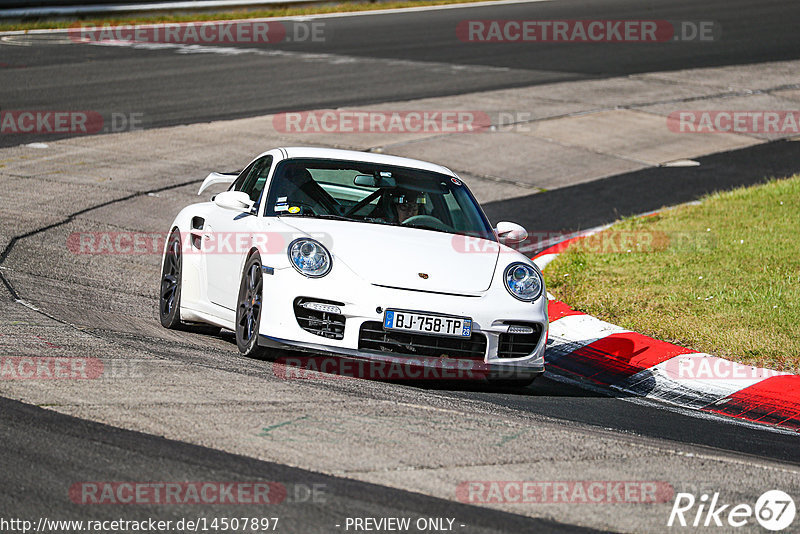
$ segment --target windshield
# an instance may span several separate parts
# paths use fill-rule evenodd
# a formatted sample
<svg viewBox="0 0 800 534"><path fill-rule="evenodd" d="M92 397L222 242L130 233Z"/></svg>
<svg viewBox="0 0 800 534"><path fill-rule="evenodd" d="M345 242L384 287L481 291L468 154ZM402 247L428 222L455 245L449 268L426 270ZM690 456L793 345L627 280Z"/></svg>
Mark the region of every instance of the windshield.
<svg viewBox="0 0 800 534"><path fill-rule="evenodd" d="M290 159L279 163L270 186L265 211L265 216L330 218L370 223L412 227L495 240L491 227L472 195L461 181L450 176L423 170L353 161L310 159Z"/></svg>

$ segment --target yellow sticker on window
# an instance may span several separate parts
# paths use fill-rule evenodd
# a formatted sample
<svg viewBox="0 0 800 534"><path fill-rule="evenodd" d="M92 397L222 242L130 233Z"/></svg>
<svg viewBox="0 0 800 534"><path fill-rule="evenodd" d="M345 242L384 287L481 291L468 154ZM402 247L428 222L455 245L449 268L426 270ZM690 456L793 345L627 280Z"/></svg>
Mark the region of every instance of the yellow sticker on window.
<svg viewBox="0 0 800 534"><path fill-rule="evenodd" d="M300 212L300 208L296 206L293 206L288 208L288 212L293 214L296 213Z"/></svg>

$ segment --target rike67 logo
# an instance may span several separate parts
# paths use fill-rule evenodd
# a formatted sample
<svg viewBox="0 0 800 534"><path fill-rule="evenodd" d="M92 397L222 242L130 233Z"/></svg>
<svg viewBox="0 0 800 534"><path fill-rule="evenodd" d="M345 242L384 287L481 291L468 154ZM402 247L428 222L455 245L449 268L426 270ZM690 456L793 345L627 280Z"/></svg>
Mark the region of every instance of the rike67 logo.
<svg viewBox="0 0 800 534"><path fill-rule="evenodd" d="M691 493L677 493L667 524L668 527L736 527L753 526L753 518L764 528L770 531L781 531L793 523L796 513L796 505L791 496L780 490L770 490L762 494L753 505L742 503L734 505L722 502L718 491L712 495L704 494L697 498Z"/></svg>

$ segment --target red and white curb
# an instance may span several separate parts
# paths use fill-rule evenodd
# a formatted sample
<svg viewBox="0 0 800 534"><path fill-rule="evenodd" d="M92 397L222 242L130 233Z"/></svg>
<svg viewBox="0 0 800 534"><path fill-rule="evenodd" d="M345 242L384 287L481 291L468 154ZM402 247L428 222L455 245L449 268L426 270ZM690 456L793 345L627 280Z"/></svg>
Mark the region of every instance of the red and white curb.
<svg viewBox="0 0 800 534"><path fill-rule="evenodd" d="M644 336L577 311L549 296L548 311L550 323L548 347L545 355L546 367L550 373L635 397L660 401L691 410L726 416L800 432L800 376L741 364ZM604 228L596 228L555 244L538 253L532 260L542 269L573 242Z"/></svg>

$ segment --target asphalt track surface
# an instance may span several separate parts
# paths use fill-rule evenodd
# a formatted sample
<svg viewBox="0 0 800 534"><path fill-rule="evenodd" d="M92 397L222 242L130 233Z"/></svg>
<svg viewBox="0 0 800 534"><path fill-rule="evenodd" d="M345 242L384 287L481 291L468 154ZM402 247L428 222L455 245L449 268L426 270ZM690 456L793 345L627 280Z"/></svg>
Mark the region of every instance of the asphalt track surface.
<svg viewBox="0 0 800 534"><path fill-rule="evenodd" d="M66 416L14 401L0 398L0 437L3 443L3 483L0 489L0 509L14 517L35 521L41 517L107 521L121 518L117 507L79 505L68 498L71 481L137 480L141 481L220 480L245 483L281 481L280 503L259 505L139 505L133 513L125 512L125 520L145 520L155 518L160 521L220 517L279 517L278 531L305 533L330 532L335 523L343 525L347 516L372 517L411 517L413 522L422 517L451 517L456 525L468 525L470 529L455 527L464 532L489 533L510 532L596 532L590 529L475 507L343 478L339 478L120 429Z"/></svg>
<svg viewBox="0 0 800 534"><path fill-rule="evenodd" d="M44 44L68 40L63 34L9 39L0 46L0 107L6 110L93 110L107 117L112 113L139 113L146 128L253 116L279 112L369 104L564 81L610 77L649 72L764 62L800 58L800 45L793 20L800 20L800 4L787 0L707 0L702 2L666 0L643 2L635 0L559 0L542 2L414 12L386 15L347 16L324 19L324 42L248 43L205 47L206 52L174 49L151 50L146 54L126 47ZM455 34L460 21L478 19L593 19L634 19L678 21L712 21L718 29L719 40L658 43L463 43ZM53 134L0 136L2 146L57 138ZM236 55L209 52L224 48L239 49Z"/></svg>
<svg viewBox="0 0 800 534"><path fill-rule="evenodd" d="M694 167L653 167L528 196L488 203L483 207L491 221L513 220L527 228L548 232L572 232L596 227L624 217L636 215L695 200L706 194L761 183L772 178L788 177L800 171L800 150L794 141L777 141L742 149L705 156L696 159L701 165Z"/></svg>
<svg viewBox="0 0 800 534"><path fill-rule="evenodd" d="M794 26L785 21L799 19L800 5L793 2L653 2L645 7L635 1L599 3L563 1L379 16L330 18L331 38L323 51L301 44L281 44L282 50L343 55L372 61L368 73L357 60L351 68L322 61L304 62L296 56L273 56L269 63L254 57L211 54L179 55L172 50L150 51L147 56L128 48L70 45L1 46L0 101L4 109L84 109L143 112L151 127L242 117L280 111L372 103L560 81L694 67L725 65L798 58L800 47ZM293 511L290 505L282 515L297 518L308 533L327 526L334 514L379 516L403 513L458 516L484 531L563 531L572 527L486 510L344 479L338 479L83 421L7 400L0 400L3 488L0 492L0 509L38 516L50 510L89 519L90 514L64 499L66 480L163 479L167 472L184 479L319 481L337 489L329 502ZM760 181L767 175L783 176L799 170L796 143L777 142L731 153L704 157L696 170L650 169L550 192L486 205L486 210L494 221L500 213L531 228L562 230L587 228L627 215L694 199L707 192ZM649 405L629 402L543 378L531 390L442 387L438 392L455 400L481 399L509 409L537 413L560 420L728 453L798 465L797 437L735 424L721 418L701 419ZM454 38L455 25L462 19L501 18L591 18L642 18L674 20L714 20L722 24L724 38L720 43L652 45L540 45L533 51L529 46L464 45ZM477 67L461 76L443 76L441 67L429 68L431 62ZM208 513L209 509L151 510L159 519ZM0 138L6 146L54 137ZM98 509L90 512L109 519L115 512ZM417 387L427 389L441 386L426 384Z"/></svg>

